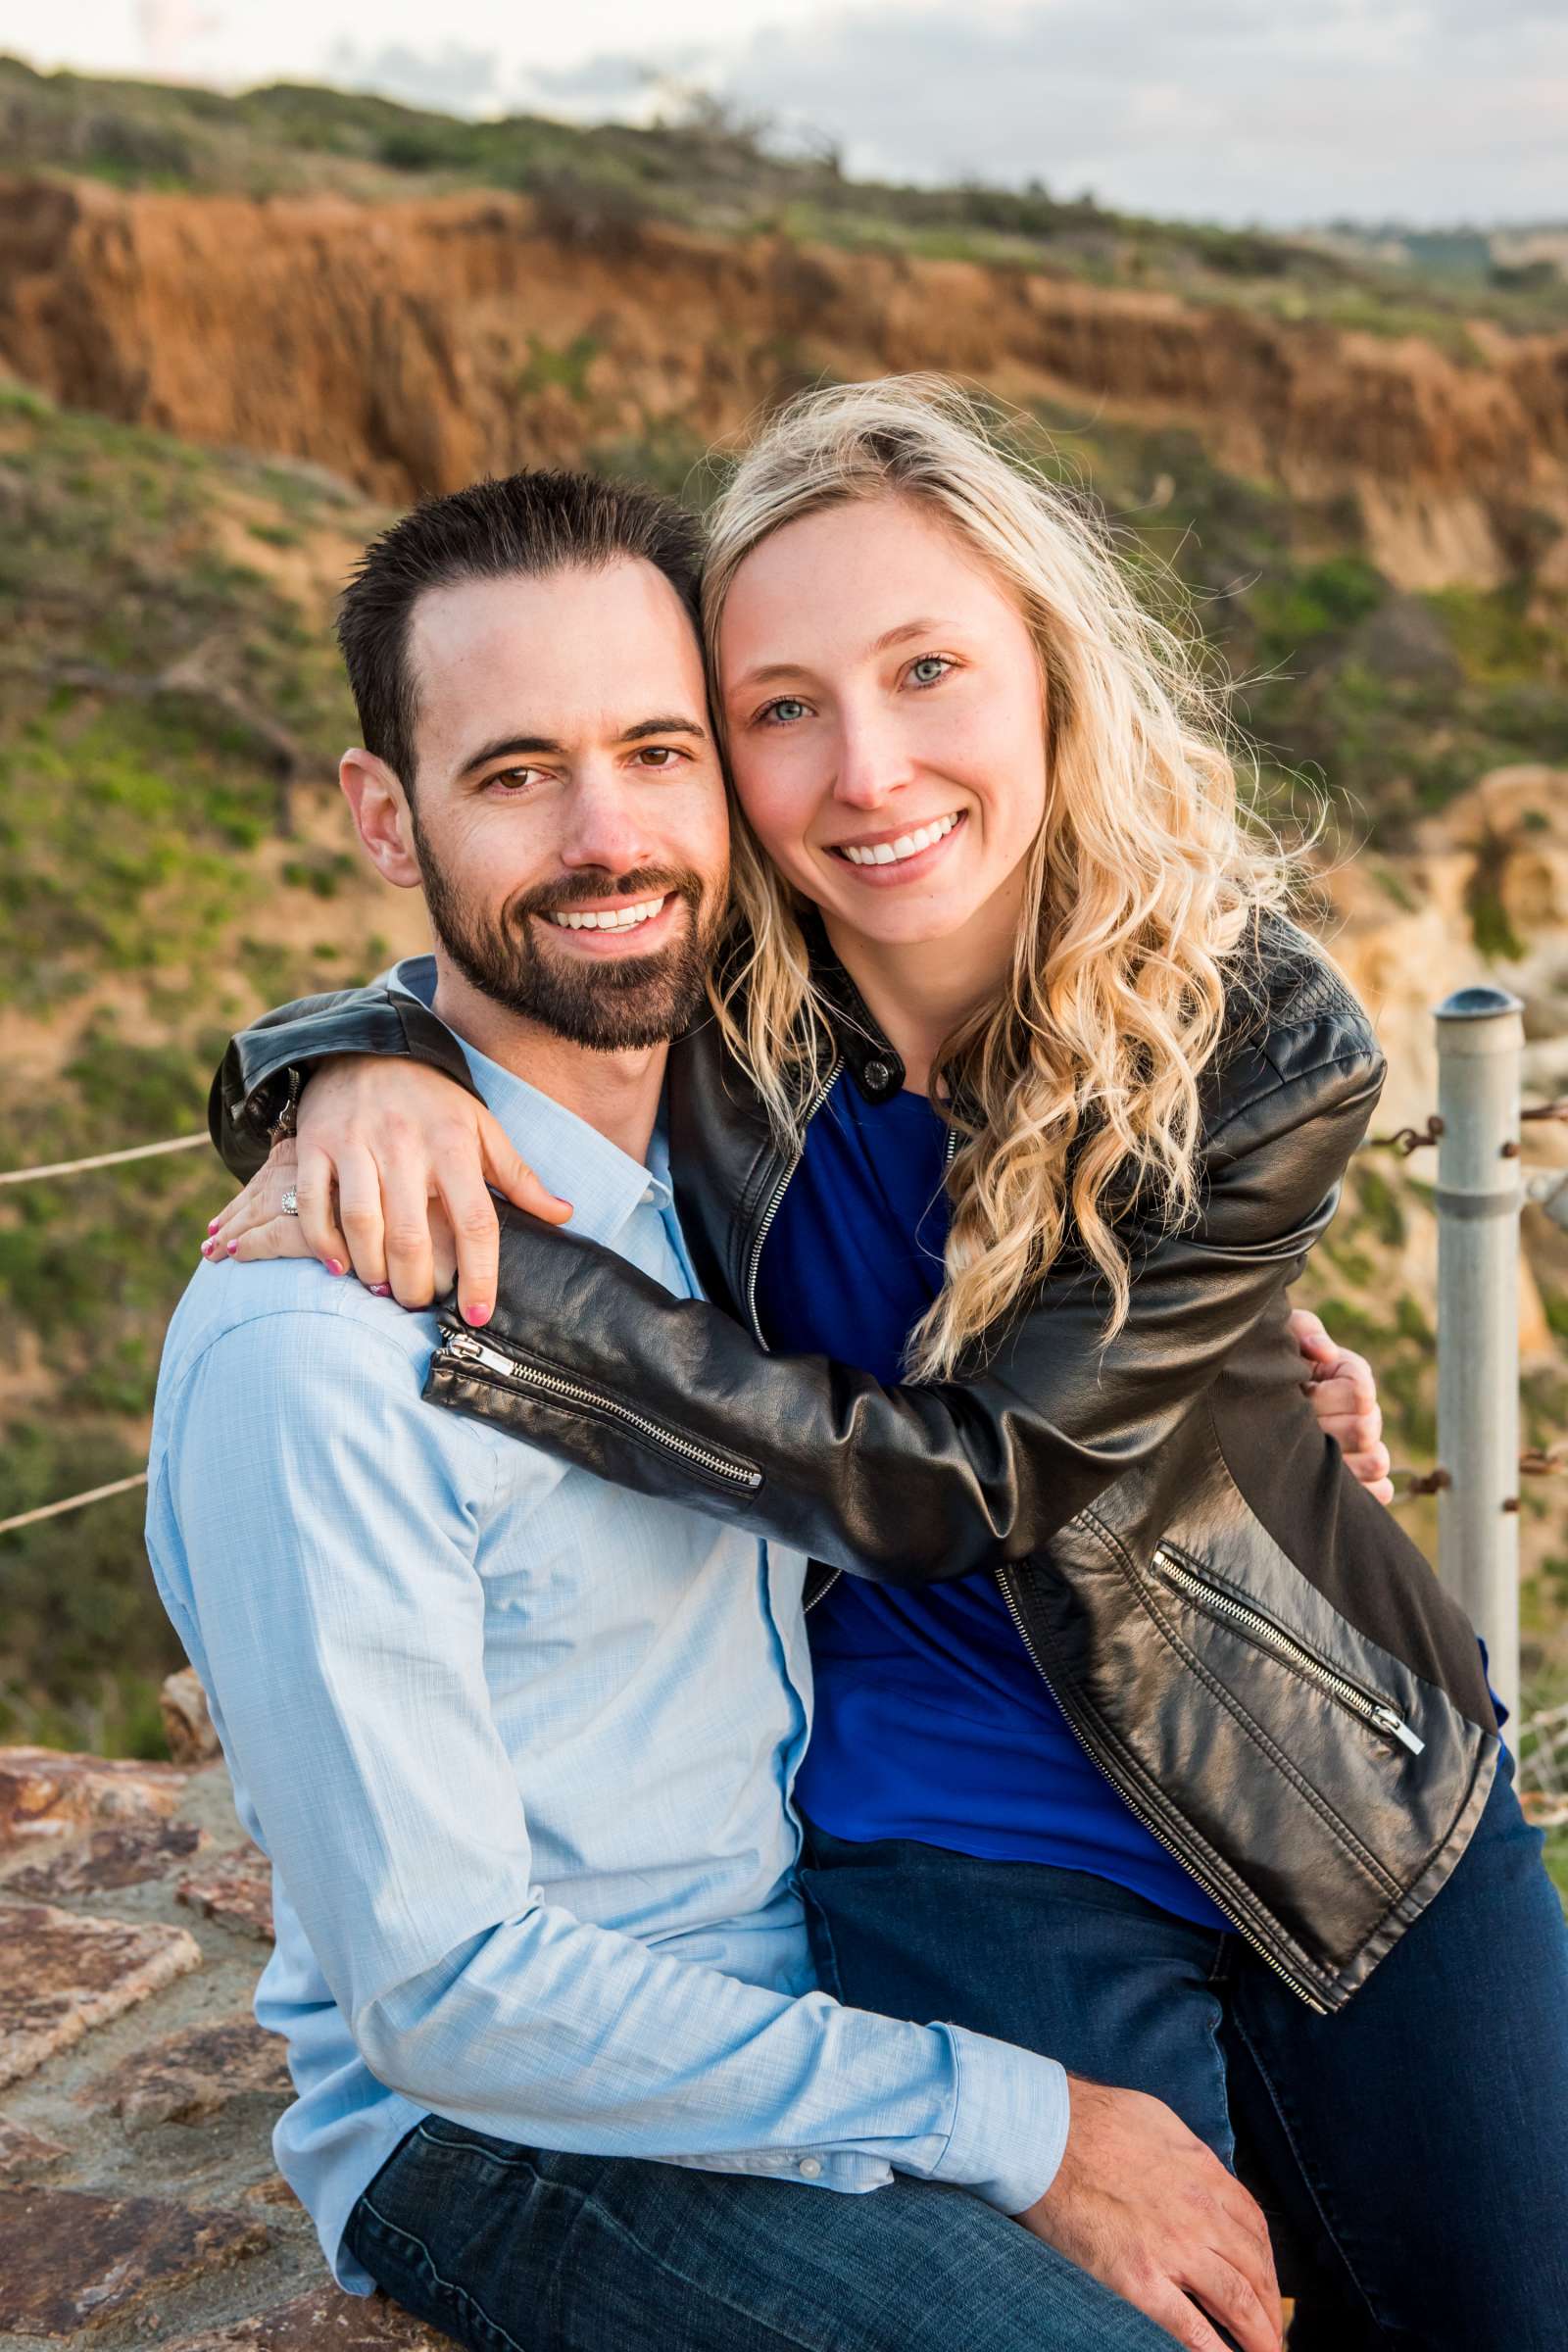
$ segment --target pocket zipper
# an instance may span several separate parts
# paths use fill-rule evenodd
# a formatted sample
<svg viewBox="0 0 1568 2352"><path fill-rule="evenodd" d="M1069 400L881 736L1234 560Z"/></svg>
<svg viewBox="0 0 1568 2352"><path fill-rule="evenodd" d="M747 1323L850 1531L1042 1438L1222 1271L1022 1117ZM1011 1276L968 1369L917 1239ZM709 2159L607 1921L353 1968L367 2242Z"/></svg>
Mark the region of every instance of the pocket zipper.
<svg viewBox="0 0 1568 2352"><path fill-rule="evenodd" d="M1350 1682L1266 1615L1210 1581L1161 1544L1155 1547L1153 1562L1161 1576L1202 1610L1242 1626L1259 1644L1285 1661L1348 1710L1418 1756L1426 1744L1390 1702Z"/></svg>
<svg viewBox="0 0 1568 2352"><path fill-rule="evenodd" d="M532 1392L591 1409L620 1423L639 1436L729 1485L751 1491L762 1485L761 1473L755 1465L685 1437L601 1392L518 1358L461 1330L449 1330L431 1360L524 1394Z"/></svg>

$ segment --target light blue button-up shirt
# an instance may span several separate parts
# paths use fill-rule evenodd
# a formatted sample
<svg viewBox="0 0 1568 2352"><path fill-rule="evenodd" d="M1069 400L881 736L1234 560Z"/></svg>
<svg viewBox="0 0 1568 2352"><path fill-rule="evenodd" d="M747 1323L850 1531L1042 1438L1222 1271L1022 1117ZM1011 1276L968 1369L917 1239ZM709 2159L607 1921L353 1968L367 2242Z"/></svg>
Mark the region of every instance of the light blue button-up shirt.
<svg viewBox="0 0 1568 2352"><path fill-rule="evenodd" d="M420 1396L438 1326L305 1260L199 1268L172 1321L163 1357L150 1460L148 1546L161 1596L207 1690L245 1828L272 1858L276 1945L256 1993L259 2022L285 2036L297 2098L276 2127L274 2150L343 2286L371 2286L339 2241L358 2197L406 2132L427 2111L524 2144L769 2174L845 2191L876 2188L897 2171L963 2185L1014 2213L1045 2192L1059 2161L1068 2122L1065 2078L1054 2063L956 2028L903 2023L840 2006L814 1985L795 1872L799 1838L789 1795L809 1719L802 1559L671 1503L633 1495ZM696 1294L658 1138L644 1166L553 1101L464 1045L477 1089L542 1181L575 1202L572 1225L682 1297ZM420 957L397 976L429 1003L434 966Z"/></svg>

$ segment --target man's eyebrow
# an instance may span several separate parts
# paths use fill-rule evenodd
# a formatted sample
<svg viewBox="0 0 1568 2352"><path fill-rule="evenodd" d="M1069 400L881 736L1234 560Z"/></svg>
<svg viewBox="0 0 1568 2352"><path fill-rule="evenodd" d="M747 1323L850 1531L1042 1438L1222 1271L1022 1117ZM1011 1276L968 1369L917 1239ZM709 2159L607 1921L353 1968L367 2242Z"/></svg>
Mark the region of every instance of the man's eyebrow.
<svg viewBox="0 0 1568 2352"><path fill-rule="evenodd" d="M747 671L736 681L735 690L747 689L777 680L801 676L808 671L810 664L798 662L787 662L760 665ZM918 616L898 624L878 637L867 650L872 655L880 654L904 639L927 635L945 625L928 616Z"/></svg>
<svg viewBox="0 0 1568 2352"><path fill-rule="evenodd" d="M497 759L563 756L566 747L557 740L536 736L507 736L491 741L472 754L457 771L457 781L468 777ZM677 714L649 717L623 729L617 740L626 744L673 733L684 734L699 742L708 742L707 731L691 716Z"/></svg>
<svg viewBox="0 0 1568 2352"><path fill-rule="evenodd" d="M560 755L564 747L553 739L508 735L491 741L471 755L456 772L459 780L470 775L494 760L506 756L511 758Z"/></svg>
<svg viewBox="0 0 1568 2352"><path fill-rule="evenodd" d="M617 740L628 743L672 733L684 734L700 742L708 741L707 731L694 719L687 715L652 716L624 729Z"/></svg>

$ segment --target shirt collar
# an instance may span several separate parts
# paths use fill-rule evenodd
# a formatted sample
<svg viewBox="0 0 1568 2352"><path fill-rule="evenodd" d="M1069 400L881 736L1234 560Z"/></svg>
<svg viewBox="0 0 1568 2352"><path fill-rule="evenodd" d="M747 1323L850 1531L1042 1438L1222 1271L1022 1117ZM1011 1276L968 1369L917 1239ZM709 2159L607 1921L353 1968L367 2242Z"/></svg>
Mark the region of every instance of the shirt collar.
<svg viewBox="0 0 1568 2352"><path fill-rule="evenodd" d="M516 1150L548 1188L574 1204L566 1229L611 1248L635 1209L646 1200L662 1213L672 1202L662 1106L645 1163L633 1159L578 1115L473 1048L446 1023L464 1054L475 1087ZM433 956L405 958L387 976L386 985L412 996L433 1013L437 974Z"/></svg>

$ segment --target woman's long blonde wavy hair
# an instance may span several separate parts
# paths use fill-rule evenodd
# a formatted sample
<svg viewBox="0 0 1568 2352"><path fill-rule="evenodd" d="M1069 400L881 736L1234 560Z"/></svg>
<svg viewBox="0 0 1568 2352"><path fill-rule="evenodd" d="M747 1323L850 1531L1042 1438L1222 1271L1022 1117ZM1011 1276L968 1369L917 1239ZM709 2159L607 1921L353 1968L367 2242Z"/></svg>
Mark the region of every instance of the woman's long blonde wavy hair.
<svg viewBox="0 0 1568 2352"><path fill-rule="evenodd" d="M1108 1287L1106 1336L1126 1319L1131 1265L1122 1227L1135 1204L1169 1231L1197 1205L1200 1073L1217 1049L1225 1015L1228 964L1261 910L1286 897L1287 859L1243 811L1220 709L1201 681L1186 639L1142 610L1105 538L1077 502L1008 451L1006 419L944 379L910 376L808 392L774 414L743 457L713 508L703 590L705 631L713 663L726 597L744 560L780 526L835 504L894 496L918 502L956 535L1020 606L1040 653L1049 777L1044 819L1027 860L1024 912L1006 985L949 1040L940 1059L957 1139L948 1177L951 1211L944 1289L909 1340L907 1366L914 1378L951 1377L966 1349L1036 1287L1075 1238ZM723 1034L758 1087L782 1145L798 1150L808 1084L826 1038L800 918L805 901L771 865L737 807L733 850L734 934L710 993Z"/></svg>

